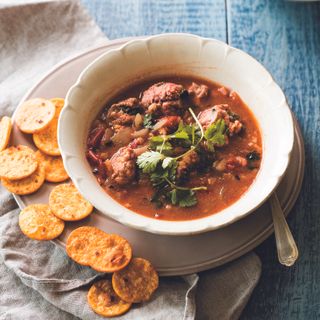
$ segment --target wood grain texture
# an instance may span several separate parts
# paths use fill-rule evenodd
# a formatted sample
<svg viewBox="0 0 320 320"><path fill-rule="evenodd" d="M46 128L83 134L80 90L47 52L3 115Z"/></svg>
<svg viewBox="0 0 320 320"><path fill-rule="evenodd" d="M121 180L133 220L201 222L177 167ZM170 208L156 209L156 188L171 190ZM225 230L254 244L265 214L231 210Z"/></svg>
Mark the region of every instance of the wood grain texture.
<svg viewBox="0 0 320 320"><path fill-rule="evenodd" d="M288 268L279 265L276 255L274 239L272 236L256 250L262 260L263 266L262 278L243 314L241 319L320 319L320 285L318 285L320 278L320 217L319 213L320 203L320 142L320 38L319 34L320 20L320 3L309 4L293 3L283 1L229 0L227 8L229 21L228 30L231 45L247 51L267 67L286 94L289 104L297 117L302 129L306 150L306 166L305 179L300 196L289 218L290 225L300 250L300 258L294 267Z"/></svg>
<svg viewBox="0 0 320 320"><path fill-rule="evenodd" d="M190 0L177 0L173 1L169 0L101 0L82 0L97 23L110 39L133 36L149 35L170 32L185 32L192 33L208 37L213 37L225 41L226 37L225 8L225 4L224 0L216 0L204 1L198 0L194 1Z"/></svg>
<svg viewBox="0 0 320 320"><path fill-rule="evenodd" d="M295 266L289 269L278 265L274 240L272 236L256 250L263 262L262 278L242 316L244 320L297 319L320 319L320 165L320 12L320 3L298 3L281 0L226 0L227 8L226 13L224 0L198 1L176 0L142 1L128 0L82 0L100 27L110 39L131 36L145 35L168 32L188 32L224 40L229 39L230 44L246 51L265 65L285 92L289 102L298 119L302 129L306 146L306 169L305 178L301 194L289 218L289 222L300 249L300 258Z"/></svg>

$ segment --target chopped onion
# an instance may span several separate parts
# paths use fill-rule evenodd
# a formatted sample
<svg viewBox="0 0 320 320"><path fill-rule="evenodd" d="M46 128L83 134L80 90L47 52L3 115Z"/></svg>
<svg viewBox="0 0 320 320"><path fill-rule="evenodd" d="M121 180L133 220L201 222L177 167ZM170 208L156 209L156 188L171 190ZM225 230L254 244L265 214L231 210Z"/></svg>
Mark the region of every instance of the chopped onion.
<svg viewBox="0 0 320 320"><path fill-rule="evenodd" d="M156 131L163 127L167 122L167 119L165 118L160 120L155 124L155 125L153 129Z"/></svg>
<svg viewBox="0 0 320 320"><path fill-rule="evenodd" d="M146 146L142 146L133 150L136 156L138 156L142 154L148 150L148 145L144 145Z"/></svg>
<svg viewBox="0 0 320 320"><path fill-rule="evenodd" d="M146 138L149 133L149 129L145 128L138 131L134 131L132 134L133 139L134 138L142 137L144 138L145 136Z"/></svg>
<svg viewBox="0 0 320 320"><path fill-rule="evenodd" d="M105 132L101 140L101 144L104 146L108 144L111 140L112 135L113 137L113 130L111 128L107 128L106 127Z"/></svg>
<svg viewBox="0 0 320 320"><path fill-rule="evenodd" d="M120 129L116 134L115 133L111 139L113 143L117 146L124 146L128 144L132 139L132 129L128 127L124 127L126 128Z"/></svg>
<svg viewBox="0 0 320 320"><path fill-rule="evenodd" d="M226 170L226 159L221 159L223 160L216 161L213 163L213 167L218 171L222 172Z"/></svg>
<svg viewBox="0 0 320 320"><path fill-rule="evenodd" d="M143 123L143 118L141 114L139 113L137 113L134 120L134 127L137 129L141 127L142 127Z"/></svg>

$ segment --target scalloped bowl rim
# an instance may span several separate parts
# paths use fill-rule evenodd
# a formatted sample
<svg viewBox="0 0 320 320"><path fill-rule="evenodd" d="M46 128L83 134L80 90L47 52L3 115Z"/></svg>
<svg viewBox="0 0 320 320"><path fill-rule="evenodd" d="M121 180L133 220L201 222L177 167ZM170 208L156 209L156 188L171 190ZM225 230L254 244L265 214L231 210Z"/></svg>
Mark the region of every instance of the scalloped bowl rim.
<svg viewBox="0 0 320 320"><path fill-rule="evenodd" d="M131 40L117 48L109 50L98 57L87 66L80 74L77 81L68 91L65 101L65 105L60 115L58 126L58 141L65 168L73 182L83 196L94 205L94 207L108 217L130 227L148 232L166 235L190 235L209 231L221 228L243 218L253 211L265 202L279 184L288 166L293 147L294 137L294 128L292 115L284 94L281 89L276 83L269 72L254 58L240 49L234 48L223 42L212 38L205 38L191 34L181 33L168 33L148 37ZM147 43L155 39L164 38L170 39L170 37L185 37L189 39L193 38L204 43L214 43L219 45L225 47L226 51L231 51L245 59L250 63L258 65L260 69L268 78L268 85L272 86L277 92L283 100L281 107L286 117L287 125L288 129L286 135L286 149L282 153L281 165L276 172L273 173L268 182L268 187L263 196L259 195L250 201L251 203L246 211L231 214L228 212L230 208L247 197L248 191L243 194L235 203L219 212L202 218L184 221L173 221L153 219L139 214L124 207L105 193L105 197L103 201L95 196L95 190L89 190L85 187L88 180L88 175L92 175L90 171L84 173L79 171L73 160L75 159L79 160L80 154L70 152L70 146L64 140L68 124L67 117L68 112L74 111L73 102L79 90L83 91L86 87L85 79L95 72L97 65L112 55L121 53L132 46L141 43ZM118 207L118 210L110 210L105 208L110 205ZM259 172L255 180L259 179ZM97 188L101 188L97 183Z"/></svg>

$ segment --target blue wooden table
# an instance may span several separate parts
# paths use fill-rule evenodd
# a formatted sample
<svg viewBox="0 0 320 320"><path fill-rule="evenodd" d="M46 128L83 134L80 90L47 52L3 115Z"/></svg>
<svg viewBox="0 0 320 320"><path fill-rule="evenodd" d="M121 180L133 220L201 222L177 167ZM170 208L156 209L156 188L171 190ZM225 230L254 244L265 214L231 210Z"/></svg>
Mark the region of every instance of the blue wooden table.
<svg viewBox="0 0 320 320"><path fill-rule="evenodd" d="M154 34L168 32L187 32L222 40L249 53L261 62L272 74L284 91L291 107L296 114L304 135L306 152L306 167L305 178L301 194L289 218L289 223L300 250L300 258L296 265L289 269L282 266L277 261L274 238L271 237L256 250L263 263L262 278L243 314L241 319L291 319L320 319L320 2L308 3L289 2L282 0L214 0L209 1L167 0L154 1L116 0L82 0L97 23L110 39L123 37Z"/></svg>

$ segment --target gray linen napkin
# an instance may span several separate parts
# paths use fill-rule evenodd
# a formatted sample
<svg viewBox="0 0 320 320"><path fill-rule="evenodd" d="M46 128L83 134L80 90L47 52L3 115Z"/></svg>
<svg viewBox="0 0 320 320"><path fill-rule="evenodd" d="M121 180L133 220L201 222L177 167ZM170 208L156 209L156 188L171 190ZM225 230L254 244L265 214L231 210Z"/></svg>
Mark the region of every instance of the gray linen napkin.
<svg viewBox="0 0 320 320"><path fill-rule="evenodd" d="M50 242L39 242L28 239L21 234L17 223L19 210L11 195L0 186L0 319L91 319L102 319L93 313L86 303L86 293L92 280L107 276L76 264L67 257L64 250ZM61 60L86 48L104 42L106 38L77 1L29 1L12 1L0 4L0 116L11 115L24 93L50 68ZM181 277L161 278L159 289L151 301L142 305L136 306L120 319L186 319L237 319L240 315L259 279L261 271L261 262L255 254L251 253L238 260L220 268L201 273L200 280L197 274Z"/></svg>

